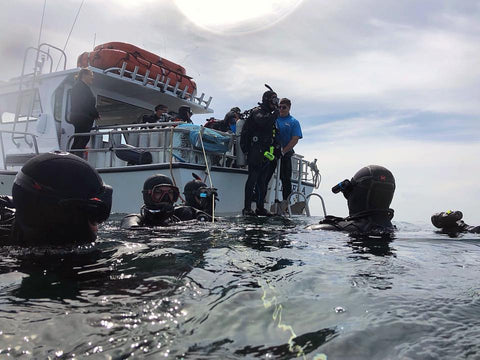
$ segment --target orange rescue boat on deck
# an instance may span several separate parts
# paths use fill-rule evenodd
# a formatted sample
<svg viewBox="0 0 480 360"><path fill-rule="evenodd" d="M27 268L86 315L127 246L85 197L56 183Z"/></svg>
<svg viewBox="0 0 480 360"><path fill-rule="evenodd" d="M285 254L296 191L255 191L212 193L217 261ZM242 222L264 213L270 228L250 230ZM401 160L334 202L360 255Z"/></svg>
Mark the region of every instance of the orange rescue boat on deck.
<svg viewBox="0 0 480 360"><path fill-rule="evenodd" d="M177 64L145 50L137 47L133 45L119 42L112 42L96 46L92 52L85 52L80 55L77 60L77 67L84 67L91 66L102 69L107 69L116 67L122 68L123 64L126 64L125 70L133 73L137 66L137 74L143 76L148 73L148 77L154 80L159 76L159 80L173 89L176 88L182 92L186 89L185 93L194 96L196 93L196 85L192 78L186 75L186 69Z"/></svg>

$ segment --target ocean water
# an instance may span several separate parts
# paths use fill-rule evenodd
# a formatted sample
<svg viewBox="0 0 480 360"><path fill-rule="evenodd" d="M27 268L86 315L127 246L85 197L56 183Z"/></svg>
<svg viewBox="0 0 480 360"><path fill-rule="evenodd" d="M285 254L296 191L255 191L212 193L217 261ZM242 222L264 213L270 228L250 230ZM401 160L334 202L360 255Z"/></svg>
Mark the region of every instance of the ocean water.
<svg viewBox="0 0 480 360"><path fill-rule="evenodd" d="M267 219L226 218L214 224L192 222L169 228L126 231L118 229L120 217L115 216L101 228L96 245L72 249L25 249L6 247L0 248L0 359L251 359L480 359L480 236L467 234L454 238L435 233L432 225L397 222L398 232L391 241L353 239L346 234L308 229L307 225L318 223L319 218Z"/></svg>

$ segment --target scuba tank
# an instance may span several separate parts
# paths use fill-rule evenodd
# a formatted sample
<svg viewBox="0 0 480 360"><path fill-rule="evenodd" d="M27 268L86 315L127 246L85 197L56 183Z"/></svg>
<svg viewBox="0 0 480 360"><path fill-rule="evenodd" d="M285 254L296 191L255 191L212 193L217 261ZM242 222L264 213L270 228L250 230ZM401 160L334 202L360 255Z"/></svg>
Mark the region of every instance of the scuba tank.
<svg viewBox="0 0 480 360"><path fill-rule="evenodd" d="M236 123L236 141L235 148L236 158L236 162L237 166L245 166L246 164L246 159L245 155L242 150L240 144L240 140L242 129L244 125L246 120L242 115Z"/></svg>

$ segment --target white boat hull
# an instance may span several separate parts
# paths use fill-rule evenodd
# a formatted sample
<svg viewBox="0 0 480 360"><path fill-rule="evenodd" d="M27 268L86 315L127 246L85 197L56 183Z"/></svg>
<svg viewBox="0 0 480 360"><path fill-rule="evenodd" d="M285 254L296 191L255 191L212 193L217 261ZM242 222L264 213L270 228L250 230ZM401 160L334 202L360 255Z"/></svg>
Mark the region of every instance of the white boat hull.
<svg viewBox="0 0 480 360"><path fill-rule="evenodd" d="M138 212L143 203L142 191L144 181L149 177L155 174L162 174L171 177L179 188L183 198L183 189L186 183L193 179L192 172L203 178L206 184L210 185L208 177L205 172L205 167L191 164L182 164L174 163L171 170L169 164L143 165L118 168L97 169L105 183L113 187L113 194L112 213L133 213ZM219 200L217 204L217 214L221 216L230 216L240 214L244 204L244 190L247 177L247 171L243 169L213 168L211 171L212 185L218 189ZM10 195L16 172L12 171L0 171L0 194ZM305 182L300 187L300 192L306 196L313 191L313 185ZM267 203L274 202L274 193L275 177L271 182L270 190L267 194ZM296 192L299 184L295 183L291 185L293 191ZM281 198L281 188L277 194Z"/></svg>

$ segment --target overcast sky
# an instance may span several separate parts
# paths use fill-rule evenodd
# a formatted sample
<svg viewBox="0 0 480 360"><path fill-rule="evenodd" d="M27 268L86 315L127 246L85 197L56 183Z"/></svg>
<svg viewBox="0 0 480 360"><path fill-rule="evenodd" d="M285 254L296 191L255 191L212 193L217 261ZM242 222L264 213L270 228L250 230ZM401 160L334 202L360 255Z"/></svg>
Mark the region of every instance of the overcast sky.
<svg viewBox="0 0 480 360"><path fill-rule="evenodd" d="M332 195L330 189L337 181L350 178L364 165L377 164L389 168L396 178L397 189L392 206L395 210L395 220L428 222L432 213L449 209L463 210L466 223L480 224L480 163L480 1L404 0L327 0L196 1L188 0L85 0L66 49L69 67L76 67L76 56L100 43L119 41L131 43L184 65L189 75L195 78L199 91L213 97L214 117L221 118L233 105L245 109L254 106L265 89L263 84L269 83L281 97L292 99L292 113L301 123L304 136L295 149L309 159L317 158L323 179L319 192L325 197L328 213L341 216L347 215L346 202L341 195ZM1 80L19 75L25 47L37 45L44 0L16 0L2 5L0 16ZM47 0L43 30L41 40L63 48L82 0ZM203 124L206 116L194 116L194 122ZM320 204L312 199L312 208L319 214Z"/></svg>

